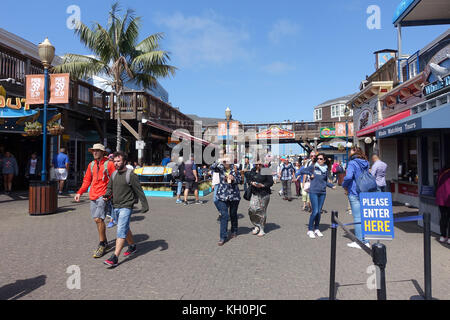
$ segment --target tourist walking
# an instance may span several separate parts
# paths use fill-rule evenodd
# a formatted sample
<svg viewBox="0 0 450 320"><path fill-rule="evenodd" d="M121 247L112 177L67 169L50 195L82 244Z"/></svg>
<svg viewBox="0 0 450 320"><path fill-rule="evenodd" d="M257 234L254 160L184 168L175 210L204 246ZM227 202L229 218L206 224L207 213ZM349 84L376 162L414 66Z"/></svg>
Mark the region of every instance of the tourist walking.
<svg viewBox="0 0 450 320"><path fill-rule="evenodd" d="M300 165L301 160L298 160L295 165L295 182L296 196L299 197L301 196L301 181L302 175L300 174L301 164Z"/></svg>
<svg viewBox="0 0 450 320"><path fill-rule="evenodd" d="M249 188L251 188L251 195L249 211L248 211L250 220L255 227L252 232L252 234L261 237L265 235L264 229L267 218L267 208L270 200L271 188L273 184L273 179L271 175L271 169L263 167L263 163L261 161L257 161L254 168L249 172Z"/></svg>
<svg viewBox="0 0 450 320"><path fill-rule="evenodd" d="M148 203L138 178L131 169L127 169L125 164L128 156L124 153L120 151L114 153L114 165L116 170L111 177L108 183L106 192L103 198L104 202L112 197L114 216L117 217L117 233L115 251L110 258L103 262L110 267L116 267L118 264L118 258L125 245L125 240L128 244L128 248L123 257L127 257L137 252L137 250L130 227L130 220L134 204L137 197L140 201L142 209L141 212L146 213L149 209Z"/></svg>
<svg viewBox="0 0 450 320"><path fill-rule="evenodd" d="M303 206L303 211L311 212L312 211L309 193L310 183L310 179L309 175L305 174L301 174L301 172L300 171L301 191ZM308 160L303 160L302 163L302 167L299 169L301 170L307 167L306 165L307 161Z"/></svg>
<svg viewBox="0 0 450 320"><path fill-rule="evenodd" d="M244 192L246 192L249 185L249 175L252 169L253 169L252 165L249 160L249 157L245 157L245 162L242 168L242 170L244 178Z"/></svg>
<svg viewBox="0 0 450 320"><path fill-rule="evenodd" d="M90 208L91 216L95 223L97 228L99 239L99 243L96 250L94 251L93 258L99 258L103 256L107 248L108 244L106 236L106 228L104 220L111 210L110 205L103 197L105 194L110 178L115 170L116 170L113 161L106 157L107 153L104 146L101 144L94 144L92 148L88 149L93 155L94 161L90 162L86 170L81 188L77 192L74 198L75 202L79 202L81 195L89 189Z"/></svg>
<svg viewBox="0 0 450 320"><path fill-rule="evenodd" d="M5 191L6 195L11 193L14 176L17 176L19 171L17 162L14 156L8 151L6 151L2 163L2 171Z"/></svg>
<svg viewBox="0 0 450 320"><path fill-rule="evenodd" d="M217 206L220 213L220 238L218 244L219 246L223 246L226 241L230 238L231 239L237 237L238 227L238 223L237 212L241 197L240 196L239 185L242 179L238 168L232 164L231 157L226 156L226 157L213 164L210 168L215 172L219 173L220 184L216 185L217 191ZM229 219L231 223L231 233L229 238L228 236L228 223Z"/></svg>
<svg viewBox="0 0 450 320"><path fill-rule="evenodd" d="M191 154L190 159L184 163L184 180L185 184L184 199L184 205L188 205L188 200L187 202L188 195L190 191L192 192L193 190L195 197L195 203L198 204L203 204L203 202L199 200L198 185L199 178L198 175L197 170L197 166L194 162L194 156L195 155Z"/></svg>
<svg viewBox="0 0 450 320"><path fill-rule="evenodd" d="M443 169L439 172L437 185L436 192L436 203L439 207L440 213L440 232L441 234L439 240L441 243L445 243L450 244L450 181L450 164Z"/></svg>
<svg viewBox="0 0 450 320"><path fill-rule="evenodd" d="M40 180L41 173L42 167L41 161L36 152L33 152L30 159L28 160L27 165L25 172L25 176L29 181L36 180Z"/></svg>
<svg viewBox="0 0 450 320"><path fill-rule="evenodd" d="M310 238L323 237L323 235L319 230L322 210L326 197L326 187L337 189L334 185L328 182L329 166L327 165L325 156L323 153L319 153L313 162L313 164L301 170L300 169L300 174L306 174L310 176L311 181L310 183L309 194L312 207L312 210L308 226L308 230L307 234Z"/></svg>
<svg viewBox="0 0 450 320"><path fill-rule="evenodd" d="M280 167L280 170L279 177L282 183L283 196L283 200L285 200L292 201L291 192L291 183L296 180L295 179L295 169L293 165L289 161L287 157L281 157L282 161L283 161Z"/></svg>
<svg viewBox="0 0 450 320"><path fill-rule="evenodd" d="M184 178L184 160L182 156L180 156L176 164L175 171L172 172L172 176L173 176L177 185L176 203L178 204L182 204L184 202L181 200L181 196Z"/></svg>
<svg viewBox="0 0 450 320"><path fill-rule="evenodd" d="M375 177L378 190L376 191L381 192L385 192L386 190L386 178L385 180L386 175L387 165L385 162L381 161L378 155L373 153L372 158L372 167L370 171L373 176Z"/></svg>
<svg viewBox="0 0 450 320"><path fill-rule="evenodd" d="M62 195L64 188L64 184L68 176L68 172L70 163L68 155L66 153L66 149L64 148L60 148L60 153L57 154L54 158L52 163L55 170L55 175L58 182L59 188L59 194Z"/></svg>
<svg viewBox="0 0 450 320"><path fill-rule="evenodd" d="M366 244L366 246L370 247L369 242L362 238L361 214L360 209L360 204L359 191L356 185L356 181L363 172L369 170L369 163L367 157L362 149L354 146L350 151L350 158L348 163L345 177L342 185L348 198L350 205L354 223L355 231L355 236L362 242ZM350 247L360 249L362 248L356 242L352 242L347 244Z"/></svg>

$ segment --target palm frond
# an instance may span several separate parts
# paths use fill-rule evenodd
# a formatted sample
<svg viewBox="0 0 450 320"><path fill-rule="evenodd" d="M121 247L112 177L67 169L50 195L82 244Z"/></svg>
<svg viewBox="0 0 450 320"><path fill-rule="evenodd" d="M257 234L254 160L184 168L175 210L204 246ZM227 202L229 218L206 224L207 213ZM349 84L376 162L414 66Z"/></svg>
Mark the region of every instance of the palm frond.
<svg viewBox="0 0 450 320"><path fill-rule="evenodd" d="M170 59L168 52L160 50L158 51L153 51L146 53L140 55L134 58L131 65L132 69L141 72L151 73L155 72L155 67L157 67L159 72L158 71L158 76L166 77L170 75L175 75L176 68L166 64ZM162 66L166 66L163 72Z"/></svg>
<svg viewBox="0 0 450 320"><path fill-rule="evenodd" d="M70 73L71 77L80 78L80 79L90 77L97 75L102 72L109 73L108 66L101 61L92 57L74 54L67 54L63 56L63 63L53 68L53 72L58 73Z"/></svg>
<svg viewBox="0 0 450 320"><path fill-rule="evenodd" d="M159 41L163 39L164 39L164 33L156 33L154 34L149 36L138 44L136 47L137 50L142 52L144 53L156 50L159 48Z"/></svg>

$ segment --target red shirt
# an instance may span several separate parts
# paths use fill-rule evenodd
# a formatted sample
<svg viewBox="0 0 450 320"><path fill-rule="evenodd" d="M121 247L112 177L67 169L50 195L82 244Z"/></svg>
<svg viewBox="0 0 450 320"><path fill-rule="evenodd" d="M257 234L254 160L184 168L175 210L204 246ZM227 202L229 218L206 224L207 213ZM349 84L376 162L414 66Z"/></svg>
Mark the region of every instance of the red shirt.
<svg viewBox="0 0 450 320"><path fill-rule="evenodd" d="M99 161L94 160L95 163L92 169L92 174L91 169L92 162L89 164L84 177L82 186L77 193L81 195L87 191L90 186L89 196L90 200L96 200L104 195L105 195L109 179L112 175L112 173L116 170L112 160L108 161L107 167L108 175L104 169L104 164L109 158L105 157Z"/></svg>

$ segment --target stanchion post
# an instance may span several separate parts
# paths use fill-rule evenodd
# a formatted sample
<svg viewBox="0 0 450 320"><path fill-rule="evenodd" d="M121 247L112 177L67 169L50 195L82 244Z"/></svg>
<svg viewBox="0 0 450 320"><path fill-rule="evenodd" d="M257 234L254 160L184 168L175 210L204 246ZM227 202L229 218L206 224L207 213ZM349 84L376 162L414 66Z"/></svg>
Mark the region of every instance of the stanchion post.
<svg viewBox="0 0 450 320"><path fill-rule="evenodd" d="M338 212L334 211L332 211L331 216L331 226L332 230L331 239L331 248L330 269L330 274L329 295L329 300L334 300L336 299L335 292L335 278L336 256L336 252L337 230L337 223L335 219L337 216L338 218Z"/></svg>
<svg viewBox="0 0 450 320"><path fill-rule="evenodd" d="M387 300L386 289L386 285L385 270L387 262L387 258L386 249L385 245L381 243L377 243L372 246L372 256L374 264L379 268L379 280L377 274L377 300Z"/></svg>
<svg viewBox="0 0 450 320"><path fill-rule="evenodd" d="M431 217L429 212L425 212L423 215L424 231L424 274L425 300L432 300L432 289L431 282L432 284L431 271L431 227L430 223Z"/></svg>

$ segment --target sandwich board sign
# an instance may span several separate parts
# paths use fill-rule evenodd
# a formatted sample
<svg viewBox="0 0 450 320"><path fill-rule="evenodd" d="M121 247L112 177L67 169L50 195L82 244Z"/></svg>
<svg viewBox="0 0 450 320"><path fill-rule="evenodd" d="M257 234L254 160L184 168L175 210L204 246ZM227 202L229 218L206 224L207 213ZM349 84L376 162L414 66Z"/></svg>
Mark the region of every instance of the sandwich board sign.
<svg viewBox="0 0 450 320"><path fill-rule="evenodd" d="M361 220L362 232L362 237L366 240L394 240L394 222L392 204L392 195L388 192L383 193L381 192L373 192L371 193L361 193L360 196Z"/></svg>

